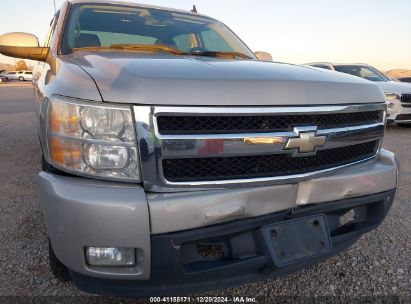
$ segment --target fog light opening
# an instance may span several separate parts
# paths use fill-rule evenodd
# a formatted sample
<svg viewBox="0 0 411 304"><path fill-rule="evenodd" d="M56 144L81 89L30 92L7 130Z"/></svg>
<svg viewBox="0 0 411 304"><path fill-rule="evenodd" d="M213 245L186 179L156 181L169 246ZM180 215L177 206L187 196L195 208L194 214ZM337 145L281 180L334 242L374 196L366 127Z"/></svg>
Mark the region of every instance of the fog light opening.
<svg viewBox="0 0 411 304"><path fill-rule="evenodd" d="M197 250L197 255L202 258L223 258L224 256L224 249L223 245L216 243L203 243L201 242L196 244Z"/></svg>
<svg viewBox="0 0 411 304"><path fill-rule="evenodd" d="M355 222L355 211L356 210L352 209L351 210L342 216L340 218L340 227L352 224L356 223Z"/></svg>
<svg viewBox="0 0 411 304"><path fill-rule="evenodd" d="M356 213L355 209L351 209L340 215L338 221L339 219L338 225L335 229L331 231L331 235L332 237L340 235L351 232L355 227L357 219L356 218Z"/></svg>
<svg viewBox="0 0 411 304"><path fill-rule="evenodd" d="M98 267L132 267L136 265L136 250L133 248L120 248L114 247L110 248L102 247L86 247L85 253L86 257L87 264L91 266Z"/></svg>

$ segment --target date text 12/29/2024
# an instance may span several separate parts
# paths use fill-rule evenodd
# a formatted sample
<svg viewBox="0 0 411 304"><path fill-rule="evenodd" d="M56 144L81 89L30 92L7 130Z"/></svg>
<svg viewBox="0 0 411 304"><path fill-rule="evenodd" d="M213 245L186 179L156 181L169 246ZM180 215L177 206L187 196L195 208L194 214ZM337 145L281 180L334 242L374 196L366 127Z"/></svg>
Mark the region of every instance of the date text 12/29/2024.
<svg viewBox="0 0 411 304"><path fill-rule="evenodd" d="M150 303L257 303L256 298L248 297L237 296L235 297L150 297Z"/></svg>

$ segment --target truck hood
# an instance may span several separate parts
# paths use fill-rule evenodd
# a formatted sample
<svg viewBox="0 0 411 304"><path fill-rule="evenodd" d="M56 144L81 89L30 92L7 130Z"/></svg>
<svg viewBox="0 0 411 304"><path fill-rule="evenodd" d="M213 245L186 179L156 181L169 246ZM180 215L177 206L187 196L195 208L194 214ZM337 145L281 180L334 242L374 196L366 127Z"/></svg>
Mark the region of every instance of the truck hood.
<svg viewBox="0 0 411 304"><path fill-rule="evenodd" d="M400 94L407 93L411 93L411 84L403 83L393 81L389 81L387 82L376 82L382 89L384 92L391 93Z"/></svg>
<svg viewBox="0 0 411 304"><path fill-rule="evenodd" d="M205 57L177 56L166 54L146 54L127 52L80 51L69 55L66 59L80 66L93 78L97 85L104 101L109 102L156 105L202 105L225 106L286 105L339 104L381 102L385 99L382 90L375 84L357 77L309 67L305 67L279 63L263 62L252 60L231 60Z"/></svg>

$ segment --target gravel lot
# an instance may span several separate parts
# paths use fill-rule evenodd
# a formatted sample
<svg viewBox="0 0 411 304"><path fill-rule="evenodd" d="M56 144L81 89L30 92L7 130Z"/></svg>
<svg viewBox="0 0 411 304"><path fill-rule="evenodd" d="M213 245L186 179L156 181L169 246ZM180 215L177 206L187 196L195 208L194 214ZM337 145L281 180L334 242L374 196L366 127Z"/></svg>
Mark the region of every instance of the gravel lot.
<svg viewBox="0 0 411 304"><path fill-rule="evenodd" d="M259 300L272 300L279 296L330 296L335 295L350 298L354 296L399 296L405 304L411 302L411 161L409 157L411 146L411 128L389 127L387 133L385 147L396 152L402 164L401 183L396 201L386 221L378 230L365 236L348 251L306 270L289 276L260 283L248 285L219 292L220 295L258 297ZM0 296L59 296L48 298L42 298L36 303L60 303L73 302L80 303L107 302L102 299L89 296L78 291L70 283L64 284L54 279L48 268L46 230L42 218L35 189L36 176L40 168L40 154L37 142L35 114L30 112L11 113L0 111L0 137L2 141L0 148L0 238ZM0 88L0 108L5 99L16 88ZM25 102L30 98L32 91L29 87L22 94L26 96L15 100L16 103ZM13 302L24 298L0 297L0 302ZM59 298L62 297L85 296L80 298ZM399 298L390 298L396 302Z"/></svg>

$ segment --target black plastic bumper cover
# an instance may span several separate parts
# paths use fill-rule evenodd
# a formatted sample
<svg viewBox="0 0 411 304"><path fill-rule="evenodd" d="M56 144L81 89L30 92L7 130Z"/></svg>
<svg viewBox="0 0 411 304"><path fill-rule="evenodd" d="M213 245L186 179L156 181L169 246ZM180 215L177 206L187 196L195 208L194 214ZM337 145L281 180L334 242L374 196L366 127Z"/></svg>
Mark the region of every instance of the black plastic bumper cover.
<svg viewBox="0 0 411 304"><path fill-rule="evenodd" d="M152 262L151 277L149 281L131 281L98 279L71 272L70 273L74 283L79 289L103 295L128 297L169 296L182 296L209 290L216 290L262 280L300 270L338 253L352 245L364 234L378 227L383 221L391 206L395 196L395 190L387 192L358 198L347 199L340 201L302 207L256 218L246 219L199 229L160 235L151 236ZM264 239L262 227L293 219L308 217L317 215L325 215L331 239L331 250L319 256L308 258L293 264L277 268L270 254L270 247ZM355 216L345 219L350 214Z"/></svg>

